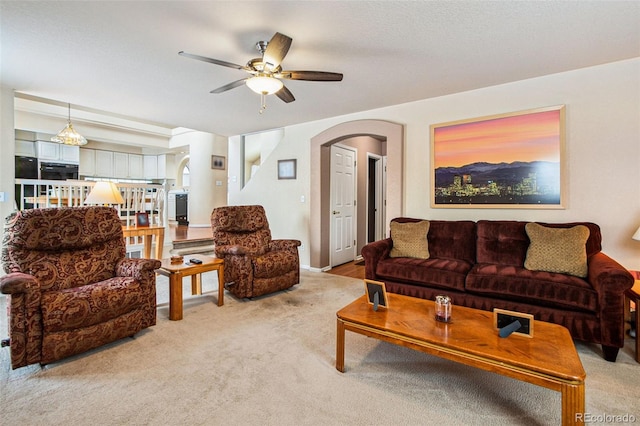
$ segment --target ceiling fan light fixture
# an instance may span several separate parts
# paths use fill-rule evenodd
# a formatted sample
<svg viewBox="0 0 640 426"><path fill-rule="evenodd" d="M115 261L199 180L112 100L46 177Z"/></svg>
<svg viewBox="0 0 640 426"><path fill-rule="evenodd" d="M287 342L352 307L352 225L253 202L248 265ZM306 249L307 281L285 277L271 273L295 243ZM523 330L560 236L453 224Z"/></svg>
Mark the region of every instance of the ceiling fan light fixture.
<svg viewBox="0 0 640 426"><path fill-rule="evenodd" d="M279 91L283 87L283 83L279 79L272 77L264 75L259 75L250 78L246 80L246 85L253 91L258 94L267 95L273 94Z"/></svg>
<svg viewBox="0 0 640 426"><path fill-rule="evenodd" d="M70 119L70 104L68 104L68 122L65 128L60 131L57 135L51 138L52 141L62 144L76 146L80 146L85 145L88 143L85 137L81 135L74 129Z"/></svg>

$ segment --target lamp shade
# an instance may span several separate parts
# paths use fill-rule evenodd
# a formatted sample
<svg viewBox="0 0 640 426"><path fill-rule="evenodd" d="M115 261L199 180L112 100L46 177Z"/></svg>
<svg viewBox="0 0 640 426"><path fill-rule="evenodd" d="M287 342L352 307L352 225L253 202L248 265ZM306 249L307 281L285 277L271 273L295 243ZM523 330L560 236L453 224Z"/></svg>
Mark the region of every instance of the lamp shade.
<svg viewBox="0 0 640 426"><path fill-rule="evenodd" d="M118 204L123 204L124 201L116 185L111 182L101 181L96 183L91 191L85 200L85 204L107 205Z"/></svg>
<svg viewBox="0 0 640 426"><path fill-rule="evenodd" d="M259 94L263 94L268 95L275 93L281 89L282 89L283 85L282 81L273 77L266 76L262 75L257 75L259 76L252 77L246 80L246 85L253 91Z"/></svg>
<svg viewBox="0 0 640 426"><path fill-rule="evenodd" d="M640 226L636 231L632 237L632 239L640 241Z"/></svg>

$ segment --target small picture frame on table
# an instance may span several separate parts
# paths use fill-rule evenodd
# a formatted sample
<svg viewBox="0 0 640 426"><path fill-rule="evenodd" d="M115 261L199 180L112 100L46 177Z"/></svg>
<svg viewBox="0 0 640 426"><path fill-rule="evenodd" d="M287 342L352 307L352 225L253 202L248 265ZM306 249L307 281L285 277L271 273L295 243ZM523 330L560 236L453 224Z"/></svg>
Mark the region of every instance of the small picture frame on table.
<svg viewBox="0 0 640 426"><path fill-rule="evenodd" d="M499 330L510 325L516 321L519 321L521 325L518 329L513 332L513 334L532 338L533 334L534 316L529 314L495 308L493 309L494 315L494 327Z"/></svg>
<svg viewBox="0 0 640 426"><path fill-rule="evenodd" d="M389 306L387 294L385 284L384 282L365 279L364 282L367 299L369 304L373 305L373 309L376 310L380 307L385 309Z"/></svg>
<svg viewBox="0 0 640 426"><path fill-rule="evenodd" d="M136 223L136 227L149 227L149 217L148 213L145 212L135 213Z"/></svg>

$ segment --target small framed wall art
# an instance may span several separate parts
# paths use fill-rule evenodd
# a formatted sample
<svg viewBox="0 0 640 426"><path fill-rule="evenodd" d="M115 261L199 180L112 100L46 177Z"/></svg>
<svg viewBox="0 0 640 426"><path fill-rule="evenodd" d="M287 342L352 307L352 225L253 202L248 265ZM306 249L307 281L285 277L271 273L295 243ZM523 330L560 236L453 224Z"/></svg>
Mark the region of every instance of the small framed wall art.
<svg viewBox="0 0 640 426"><path fill-rule="evenodd" d="M211 169L225 170L226 166L226 159L224 156L212 155L211 158Z"/></svg>
<svg viewBox="0 0 640 426"><path fill-rule="evenodd" d="M286 160L278 160L278 179L296 179L297 169L297 159L288 159Z"/></svg>

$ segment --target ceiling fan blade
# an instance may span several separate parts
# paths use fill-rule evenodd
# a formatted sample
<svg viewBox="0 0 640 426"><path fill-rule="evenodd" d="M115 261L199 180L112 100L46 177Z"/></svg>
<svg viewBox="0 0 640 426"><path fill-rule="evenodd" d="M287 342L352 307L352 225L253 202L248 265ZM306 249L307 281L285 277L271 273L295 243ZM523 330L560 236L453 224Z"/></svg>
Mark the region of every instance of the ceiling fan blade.
<svg viewBox="0 0 640 426"><path fill-rule="evenodd" d="M243 79L241 79L227 84L216 89L210 91L210 93L218 94L227 91L245 84L247 78Z"/></svg>
<svg viewBox="0 0 640 426"><path fill-rule="evenodd" d="M201 56L181 51L177 53L182 56L210 63L223 66L241 70L246 70L247 67L236 64L224 61L206 57Z"/></svg>
<svg viewBox="0 0 640 426"><path fill-rule="evenodd" d="M327 72L319 71L281 71L278 76L285 79L295 80L318 81L342 81L344 75L340 73Z"/></svg>
<svg viewBox="0 0 640 426"><path fill-rule="evenodd" d="M286 86L283 86L279 91L274 94L283 101L287 103L289 103L295 101L295 97L293 95Z"/></svg>
<svg viewBox="0 0 640 426"><path fill-rule="evenodd" d="M280 33L276 32L268 43L263 55L263 59L265 70L269 71L273 71L277 69L286 55L291 45L292 39L289 37Z"/></svg>

